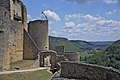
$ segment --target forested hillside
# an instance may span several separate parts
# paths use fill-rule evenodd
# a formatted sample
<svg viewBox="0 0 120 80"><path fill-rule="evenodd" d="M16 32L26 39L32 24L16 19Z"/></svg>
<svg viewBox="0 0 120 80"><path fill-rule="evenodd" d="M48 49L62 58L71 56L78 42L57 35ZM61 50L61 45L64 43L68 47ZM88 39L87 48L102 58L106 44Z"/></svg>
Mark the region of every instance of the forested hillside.
<svg viewBox="0 0 120 80"><path fill-rule="evenodd" d="M67 38L57 37L49 36L49 48L52 50L56 49L55 48L55 46L64 46L65 47L65 51L69 51L70 53L70 51L75 52L81 52L94 53L100 50L105 48L110 45L111 45L112 42L110 41L105 41L101 42L103 41L99 42L90 42L79 40L68 40Z"/></svg>
<svg viewBox="0 0 120 80"><path fill-rule="evenodd" d="M115 68L120 70L120 40L119 40L115 42L110 46L104 50L101 51L93 55L88 57L85 59L84 59L86 63L96 64L106 66Z"/></svg>
<svg viewBox="0 0 120 80"><path fill-rule="evenodd" d="M92 45L89 43L85 41L77 40L69 40L66 38L56 37L50 36L49 39L49 45L51 50L54 50L55 48L55 46L64 46L65 47L65 51L71 52L69 51L76 52L81 52L89 50L92 50Z"/></svg>

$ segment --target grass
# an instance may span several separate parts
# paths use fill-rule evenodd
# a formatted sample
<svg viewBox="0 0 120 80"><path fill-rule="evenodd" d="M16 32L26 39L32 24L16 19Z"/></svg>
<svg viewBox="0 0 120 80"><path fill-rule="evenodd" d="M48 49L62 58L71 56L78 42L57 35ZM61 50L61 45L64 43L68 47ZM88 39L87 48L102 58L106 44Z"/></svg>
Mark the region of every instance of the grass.
<svg viewBox="0 0 120 80"><path fill-rule="evenodd" d="M20 67L29 65L33 63L35 61L33 60L23 60L19 61L10 63L11 68L10 69L10 70L14 70L14 68L19 68Z"/></svg>
<svg viewBox="0 0 120 80"><path fill-rule="evenodd" d="M46 70L38 70L40 71L28 72L24 73L20 73L6 74L7 75L3 74L5 75L0 75L0 80L49 80L52 75L51 73L50 73Z"/></svg>

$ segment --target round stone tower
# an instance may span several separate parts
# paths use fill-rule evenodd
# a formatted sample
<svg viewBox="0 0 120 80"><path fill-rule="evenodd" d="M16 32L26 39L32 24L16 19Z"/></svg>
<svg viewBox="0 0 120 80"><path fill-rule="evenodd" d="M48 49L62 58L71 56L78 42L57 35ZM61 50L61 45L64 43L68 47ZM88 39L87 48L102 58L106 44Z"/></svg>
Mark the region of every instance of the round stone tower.
<svg viewBox="0 0 120 80"><path fill-rule="evenodd" d="M28 32L37 45L41 51L44 50L49 50L49 46L48 35L48 20L36 20L34 21L30 21L28 25Z"/></svg>

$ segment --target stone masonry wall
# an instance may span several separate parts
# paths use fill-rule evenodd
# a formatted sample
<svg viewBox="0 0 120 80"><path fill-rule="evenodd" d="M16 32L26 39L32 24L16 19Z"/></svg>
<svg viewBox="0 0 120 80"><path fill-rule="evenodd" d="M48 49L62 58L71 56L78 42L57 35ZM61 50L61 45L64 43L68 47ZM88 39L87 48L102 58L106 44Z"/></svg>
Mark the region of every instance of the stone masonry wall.
<svg viewBox="0 0 120 80"><path fill-rule="evenodd" d="M55 48L55 52L56 51L58 55L63 55L64 51L64 46L56 46Z"/></svg>
<svg viewBox="0 0 120 80"><path fill-rule="evenodd" d="M10 0L0 0L0 6L6 8L9 12L10 8Z"/></svg>
<svg viewBox="0 0 120 80"><path fill-rule="evenodd" d="M0 71L8 70L10 66L9 65L9 61L10 63L9 59L9 55L7 51L6 37L6 33L3 31L4 32L0 31Z"/></svg>
<svg viewBox="0 0 120 80"><path fill-rule="evenodd" d="M24 2L21 2L22 6L22 23L24 24L24 28L28 33L28 29L27 18L27 11L26 6L22 3Z"/></svg>
<svg viewBox="0 0 120 80"><path fill-rule="evenodd" d="M24 48L23 46L24 49L23 54L24 52L23 59L29 60L27 59L36 59L38 57L38 53L39 49L38 47L31 37L28 32L24 29L24 43L23 41L24 45L23 44Z"/></svg>
<svg viewBox="0 0 120 80"><path fill-rule="evenodd" d="M35 60L28 60L31 62L29 64L25 64L21 65L17 64L20 66L18 66L15 65L10 68L13 70L25 70L32 69L39 68L39 60L37 59ZM10 64L14 64L15 63L15 64L19 62L16 62Z"/></svg>
<svg viewBox="0 0 120 80"><path fill-rule="evenodd" d="M116 70L109 68L99 66L95 65L87 64L80 63L70 62L61 62L61 72L60 76L64 78L72 79L87 80L119 80L120 78L120 72Z"/></svg>
<svg viewBox="0 0 120 80"><path fill-rule="evenodd" d="M9 55L6 54L5 55L2 55L2 56L0 55L0 73L1 71L6 71L6 70L9 70L10 67ZM1 54L1 53L0 53Z"/></svg>
<svg viewBox="0 0 120 80"><path fill-rule="evenodd" d="M11 20L11 18L14 14L13 11L13 6L11 4L13 4L13 2L12 2L13 0L1 0L0 3L0 71L6 70L9 69L10 65L9 66L10 62L13 62L18 61L23 59L23 28L24 28L22 23L21 23L18 21ZM18 7L17 6L16 7L14 6L14 9L16 9L18 10L19 7L19 9L21 9L25 7L26 6L23 6L21 2L18 3L20 3ZM26 11L25 12L26 15L27 12L24 8L23 10L19 11L21 12L18 11L19 13L20 15L21 16L25 18L24 19L24 21L28 18L25 17L24 16L25 16L24 14L23 16L21 11ZM27 22L24 22L25 23L23 24L27 24Z"/></svg>
<svg viewBox="0 0 120 80"><path fill-rule="evenodd" d="M24 70L31 69L39 68L39 62L37 58L36 60L33 60L35 61L31 64L24 66L19 67L20 70Z"/></svg>
<svg viewBox="0 0 120 80"><path fill-rule="evenodd" d="M23 59L23 24L20 23L16 21L11 21L11 26L9 26L10 30L9 37L9 45L10 57L10 61L13 62L18 61Z"/></svg>
<svg viewBox="0 0 120 80"><path fill-rule="evenodd" d="M14 20L14 15L16 15L22 18L22 4L20 0L10 0L11 4L10 2L10 7L11 17L12 15L11 19Z"/></svg>
<svg viewBox="0 0 120 80"><path fill-rule="evenodd" d="M64 52L64 54L65 58L69 60L70 61L75 61L79 62L80 60L80 53L78 52Z"/></svg>
<svg viewBox="0 0 120 80"><path fill-rule="evenodd" d="M8 29L10 21L9 20L9 11L6 9L0 6L0 71L8 70L10 67L9 63L10 63L9 57L8 44L8 40L9 36L8 38L9 33L9 29Z"/></svg>

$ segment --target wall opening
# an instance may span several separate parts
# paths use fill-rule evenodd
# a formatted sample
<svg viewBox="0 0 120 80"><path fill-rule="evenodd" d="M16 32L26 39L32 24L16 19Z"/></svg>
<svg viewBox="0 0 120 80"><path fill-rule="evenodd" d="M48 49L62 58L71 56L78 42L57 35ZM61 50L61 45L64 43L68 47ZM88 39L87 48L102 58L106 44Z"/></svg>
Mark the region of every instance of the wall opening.
<svg viewBox="0 0 120 80"><path fill-rule="evenodd" d="M44 67L50 67L51 65L51 56L49 54L48 56L44 56Z"/></svg>
<svg viewBox="0 0 120 80"><path fill-rule="evenodd" d="M3 33L5 32L0 30L0 34L5 34Z"/></svg>
<svg viewBox="0 0 120 80"><path fill-rule="evenodd" d="M4 16L7 16L7 12L5 12Z"/></svg>

